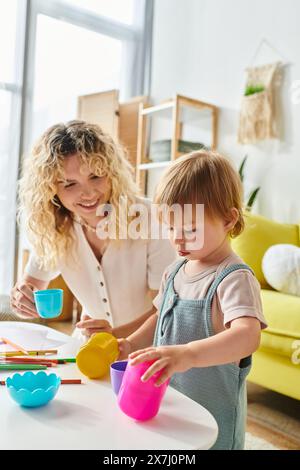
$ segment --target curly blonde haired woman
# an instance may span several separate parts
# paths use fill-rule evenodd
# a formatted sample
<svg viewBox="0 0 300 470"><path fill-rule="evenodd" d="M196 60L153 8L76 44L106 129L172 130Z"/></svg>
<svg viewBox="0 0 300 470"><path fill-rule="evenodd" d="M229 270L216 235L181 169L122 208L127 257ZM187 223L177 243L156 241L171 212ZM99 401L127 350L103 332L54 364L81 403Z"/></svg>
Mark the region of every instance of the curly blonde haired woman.
<svg viewBox="0 0 300 470"><path fill-rule="evenodd" d="M159 287L163 271L175 259L175 253L168 240L158 239L135 239L117 236L122 230L124 223L134 219L136 214L124 220L120 214L120 201L126 199L128 204L141 203L149 210L151 203L138 197L138 190L133 180L131 168L121 147L97 125L79 121L71 121L65 124L54 125L45 132L35 146L30 156L25 160L20 187L20 214L24 215L28 238L32 246L31 255L22 280L16 284L11 293L11 305L20 316L37 317L32 291L47 288L50 280L61 274L66 283L83 307L81 321L76 325L85 338L98 331L108 331L119 337L126 336L135 330L154 312L152 301ZM116 239L100 237L97 231L99 221L109 225L111 217L104 209L99 216L99 209L107 207L114 208L116 216L114 220ZM151 224L157 224L152 216Z"/></svg>

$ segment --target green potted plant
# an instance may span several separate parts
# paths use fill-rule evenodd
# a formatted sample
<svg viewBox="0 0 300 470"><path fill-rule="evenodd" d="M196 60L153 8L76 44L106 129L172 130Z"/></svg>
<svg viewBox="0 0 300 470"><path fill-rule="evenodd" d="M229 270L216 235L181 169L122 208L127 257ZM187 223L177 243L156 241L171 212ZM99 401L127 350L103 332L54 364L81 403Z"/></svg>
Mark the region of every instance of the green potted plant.
<svg viewBox="0 0 300 470"><path fill-rule="evenodd" d="M244 95L247 96L248 96L259 93L263 92L265 89L266 88L262 85L248 85L246 88Z"/></svg>
<svg viewBox="0 0 300 470"><path fill-rule="evenodd" d="M245 202L245 210L251 212L252 207L255 201L257 196L260 189L260 187L258 187L253 190L250 193L247 198ZM243 160L239 168L239 172L240 178L242 183L244 183L245 175L245 168L246 162L248 158L248 155L246 155Z"/></svg>

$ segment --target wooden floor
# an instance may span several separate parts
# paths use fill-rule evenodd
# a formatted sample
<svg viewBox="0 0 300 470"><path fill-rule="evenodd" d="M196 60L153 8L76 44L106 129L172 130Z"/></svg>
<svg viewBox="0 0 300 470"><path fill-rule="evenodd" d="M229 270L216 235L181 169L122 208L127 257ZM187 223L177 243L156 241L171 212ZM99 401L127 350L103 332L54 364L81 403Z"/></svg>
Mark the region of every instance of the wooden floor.
<svg viewBox="0 0 300 470"><path fill-rule="evenodd" d="M269 390L248 382L248 409L247 430L256 436L265 440L280 449L287 450L300 450L300 401Z"/></svg>

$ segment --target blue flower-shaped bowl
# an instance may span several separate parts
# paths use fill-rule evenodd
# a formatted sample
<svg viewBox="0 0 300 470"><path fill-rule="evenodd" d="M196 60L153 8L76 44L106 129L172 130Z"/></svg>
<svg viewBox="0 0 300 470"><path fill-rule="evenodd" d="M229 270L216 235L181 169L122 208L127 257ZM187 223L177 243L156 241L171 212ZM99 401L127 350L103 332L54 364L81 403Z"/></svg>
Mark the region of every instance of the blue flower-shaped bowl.
<svg viewBox="0 0 300 470"><path fill-rule="evenodd" d="M17 373L6 379L6 387L11 397L20 405L26 407L36 407L45 405L54 398L59 388L62 379L53 373L49 374L49 375L42 371L35 373L29 371L21 375L22 374Z"/></svg>

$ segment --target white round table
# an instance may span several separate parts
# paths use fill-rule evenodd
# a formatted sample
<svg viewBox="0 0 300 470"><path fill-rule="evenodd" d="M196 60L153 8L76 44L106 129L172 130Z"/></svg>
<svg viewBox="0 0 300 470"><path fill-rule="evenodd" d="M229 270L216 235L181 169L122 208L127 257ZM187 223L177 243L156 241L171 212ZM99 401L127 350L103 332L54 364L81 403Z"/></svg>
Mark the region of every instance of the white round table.
<svg viewBox="0 0 300 470"><path fill-rule="evenodd" d="M30 409L21 407L12 400L5 386L0 386L0 405L1 415L0 438L0 449L93 449L128 450L132 449L173 450L185 450L208 449L215 443L218 433L217 423L212 415L203 407L172 388L168 388L158 415L152 420L145 422L135 422L120 411L108 377L102 380L90 380L82 375L73 362L53 368L48 368L47 372L55 372L63 378L82 378L84 383L80 385L61 385L55 399L44 407ZM0 322L0 336L9 336L10 328L22 330L24 348L28 348L35 335L47 332L47 346L56 345L58 352L57 357L74 357L79 346L77 340L45 326L18 322ZM7 376L14 374L0 371L0 380L4 380Z"/></svg>

